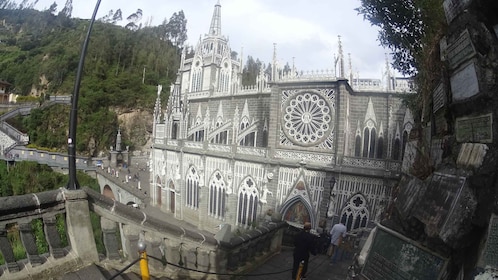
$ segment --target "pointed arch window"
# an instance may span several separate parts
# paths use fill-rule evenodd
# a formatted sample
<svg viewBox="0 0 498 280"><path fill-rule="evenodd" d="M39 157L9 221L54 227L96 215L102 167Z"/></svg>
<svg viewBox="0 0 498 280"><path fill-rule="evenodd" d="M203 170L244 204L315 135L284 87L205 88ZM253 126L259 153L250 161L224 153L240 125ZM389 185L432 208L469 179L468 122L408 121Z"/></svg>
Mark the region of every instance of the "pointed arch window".
<svg viewBox="0 0 498 280"><path fill-rule="evenodd" d="M218 144L227 144L228 142L228 131L224 130L226 131L222 131L215 136L214 137L212 140L213 143ZM222 118L220 117L215 124L215 129L216 129L222 126L223 124Z"/></svg>
<svg viewBox="0 0 498 280"><path fill-rule="evenodd" d="M258 191L254 182L251 178L246 178L239 189L238 198L238 205L237 224L245 226L252 226L256 219L257 212L258 208L259 195Z"/></svg>
<svg viewBox="0 0 498 280"><path fill-rule="evenodd" d="M366 205L366 200L364 196L360 194L355 194L357 195L352 196L342 211L341 218L341 222L346 226L348 231L355 229L368 227L367 226L369 219L369 212Z"/></svg>
<svg viewBox="0 0 498 280"><path fill-rule="evenodd" d="M171 139L177 139L178 129L178 121L173 121L172 126L171 135Z"/></svg>
<svg viewBox="0 0 498 280"><path fill-rule="evenodd" d="M251 132L244 136L244 138L240 140L240 141L239 145L244 146L254 146L255 144L256 133L255 132ZM240 131L243 132L249 127L249 120L248 118L244 116L241 121L240 124Z"/></svg>
<svg viewBox="0 0 498 280"><path fill-rule="evenodd" d="M367 123L366 127L364 128L363 139L363 157L371 158L375 158L375 153L377 136L376 129L374 125L373 121L369 120Z"/></svg>
<svg viewBox="0 0 498 280"><path fill-rule="evenodd" d="M401 160L403 159L406 147L408 140L408 132L405 130L403 133L403 137L401 149Z"/></svg>
<svg viewBox="0 0 498 280"><path fill-rule="evenodd" d="M186 179L186 205L191 208L197 209L199 205L199 195L200 189L199 184L200 178L198 173L194 167L191 167L188 172Z"/></svg>
<svg viewBox="0 0 498 280"><path fill-rule="evenodd" d="M383 158L384 143L384 139L381 135L378 140L377 147L377 158L381 159L382 158Z"/></svg>
<svg viewBox="0 0 498 280"><path fill-rule="evenodd" d="M191 86L191 92L195 92L203 90L202 89L202 78L203 72L199 61L197 61L192 69Z"/></svg>
<svg viewBox="0 0 498 280"><path fill-rule="evenodd" d="M397 138L394 140L393 151L393 159L396 160L400 160L400 148L401 150L400 140L401 139Z"/></svg>
<svg viewBox="0 0 498 280"><path fill-rule="evenodd" d="M229 91L230 77L230 70L228 62L225 61L222 66L220 71L220 75L218 85L218 91L221 92L227 92Z"/></svg>
<svg viewBox="0 0 498 280"><path fill-rule="evenodd" d="M226 193L226 186L221 174L219 171L216 171L210 182L209 187L209 215L213 216L219 219L224 219L225 215Z"/></svg>
<svg viewBox="0 0 498 280"><path fill-rule="evenodd" d="M360 157L361 155L361 136L357 135L355 139L355 157Z"/></svg>

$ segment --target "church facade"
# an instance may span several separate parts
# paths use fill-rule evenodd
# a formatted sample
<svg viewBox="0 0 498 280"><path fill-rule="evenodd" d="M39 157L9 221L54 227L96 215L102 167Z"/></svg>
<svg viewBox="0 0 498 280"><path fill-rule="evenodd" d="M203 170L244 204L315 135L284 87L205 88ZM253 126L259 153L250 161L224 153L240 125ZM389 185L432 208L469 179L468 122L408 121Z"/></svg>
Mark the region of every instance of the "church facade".
<svg viewBox="0 0 498 280"><path fill-rule="evenodd" d="M314 228L342 220L351 229L366 227L379 220L382 212L391 200L391 194L399 179L404 148L413 123L412 115L402 104L402 98L409 93L409 80L391 77L385 80L345 78L343 52L339 49L339 72L333 73L324 71L307 73L292 71L283 74L278 68L275 49L271 74L261 69L254 86L242 86L242 60L232 56L228 40L221 32L221 7L218 2L215 6L209 32L198 43L191 58L183 51L176 81L171 87L168 101L164 109L160 101L162 86L158 86L158 96L155 109L153 131L153 144L150 161L151 180L150 193L152 204L182 220L214 233L225 223L235 230L251 229L276 215L292 224L300 225L310 221Z"/></svg>

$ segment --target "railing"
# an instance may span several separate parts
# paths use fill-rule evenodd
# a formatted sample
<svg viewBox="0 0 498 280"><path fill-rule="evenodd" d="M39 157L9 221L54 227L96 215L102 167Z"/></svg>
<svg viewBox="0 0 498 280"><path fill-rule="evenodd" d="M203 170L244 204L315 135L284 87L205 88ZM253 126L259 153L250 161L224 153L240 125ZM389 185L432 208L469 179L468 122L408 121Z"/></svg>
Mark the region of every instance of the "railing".
<svg viewBox="0 0 498 280"><path fill-rule="evenodd" d="M21 144L25 144L29 143L29 137L28 135L17 130L17 129L10 125L6 122L0 122L0 128L8 135L17 141L17 143Z"/></svg>
<svg viewBox="0 0 498 280"><path fill-rule="evenodd" d="M93 234L88 234L91 230L88 217L88 206L85 193L81 191L74 191L70 192L60 189L45 192L0 198L0 250L5 264L0 267L0 279L27 279L46 278L47 271L57 271L62 272L80 268L87 264L98 261ZM64 246L63 241L67 238L69 246ZM61 224L65 230L58 232ZM43 250L44 246L49 248Z"/></svg>
<svg viewBox="0 0 498 280"><path fill-rule="evenodd" d="M234 237L226 228L221 230L224 234L214 235L177 220L167 222L147 215L141 210L122 204L89 189L73 190L60 189L41 193L0 198L0 251L5 263L0 266L0 279L18 279L55 278L93 263L105 267L119 270L130 266L131 271L138 272L139 266L131 264L138 258L138 240L147 244L147 253L151 258L149 266L152 275L157 277L166 276L172 278L205 279L207 274L225 274L246 272L280 250L284 222L274 223L266 223L251 231ZM98 247L92 228L91 215L100 217L103 250L99 259ZM39 249L41 244L48 244L45 251ZM17 233L21 242L15 242ZM19 255L18 250L26 252ZM173 265L164 266L166 262ZM63 243L67 237L67 244Z"/></svg>

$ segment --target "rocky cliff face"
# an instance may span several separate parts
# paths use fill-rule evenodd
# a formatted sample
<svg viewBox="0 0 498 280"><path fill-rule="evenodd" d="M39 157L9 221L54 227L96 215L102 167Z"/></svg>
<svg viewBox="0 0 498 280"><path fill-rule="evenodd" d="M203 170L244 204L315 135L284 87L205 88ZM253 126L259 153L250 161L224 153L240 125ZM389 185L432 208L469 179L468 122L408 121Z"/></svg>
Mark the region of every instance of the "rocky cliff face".
<svg viewBox="0 0 498 280"><path fill-rule="evenodd" d="M498 110L498 2L491 0L445 0L443 4L448 25L447 32L440 42L440 58L444 65L442 78L433 89L430 104L431 110L429 119L419 121L420 125L417 135L413 135L405 153L404 166L410 166L399 185L394 206L383 224L420 243L426 248L446 258L449 264L441 279L472 279L488 267L498 269L498 200L497 196L498 134L496 127ZM417 169L422 166L433 169L424 169L426 176L421 178Z"/></svg>
<svg viewBox="0 0 498 280"><path fill-rule="evenodd" d="M123 111L117 108L113 110L118 114L118 121L120 126L123 139L125 144L123 148L130 144L125 143L133 143L133 150L139 151L146 152L150 149L153 123L153 117L152 113L142 110L131 110Z"/></svg>

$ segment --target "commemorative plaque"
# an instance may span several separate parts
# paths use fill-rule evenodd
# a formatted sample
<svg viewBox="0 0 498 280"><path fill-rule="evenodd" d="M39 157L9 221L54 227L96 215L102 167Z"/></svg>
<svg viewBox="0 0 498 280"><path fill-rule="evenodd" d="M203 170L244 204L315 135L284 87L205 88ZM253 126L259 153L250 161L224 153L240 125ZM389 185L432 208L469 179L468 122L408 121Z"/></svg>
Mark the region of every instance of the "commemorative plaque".
<svg viewBox="0 0 498 280"><path fill-rule="evenodd" d="M444 228L449 218L452 214L459 198L467 178L449 174L434 172L423 197L425 199L420 199L415 205L413 213L413 216L420 220L432 234L439 234Z"/></svg>
<svg viewBox="0 0 498 280"><path fill-rule="evenodd" d="M465 117L457 118L455 124L456 140L459 142L467 142L488 143L492 143L493 139L493 132L492 113L473 117Z"/></svg>
<svg viewBox="0 0 498 280"><path fill-rule="evenodd" d="M448 24L456 17L465 9L467 8L472 1L473 0L446 0L443 2L443 6Z"/></svg>
<svg viewBox="0 0 498 280"><path fill-rule="evenodd" d="M452 96L453 101L459 101L464 100L473 96L479 93L479 87L478 78L476 70L476 66L474 62L471 62L456 72L451 76L450 81Z"/></svg>
<svg viewBox="0 0 498 280"><path fill-rule="evenodd" d="M433 98L433 113L437 112L440 109L444 106L445 106L447 101L446 97L446 93L442 82L441 81L434 91L432 96Z"/></svg>
<svg viewBox="0 0 498 280"><path fill-rule="evenodd" d="M454 69L462 63L476 55L476 51L474 47L468 30L466 28L460 35L446 50L446 55L449 65L450 69Z"/></svg>
<svg viewBox="0 0 498 280"><path fill-rule="evenodd" d="M371 247L361 274L369 280L435 280L440 279L445 272L447 263L447 259L431 252L414 241L398 233L378 224Z"/></svg>

